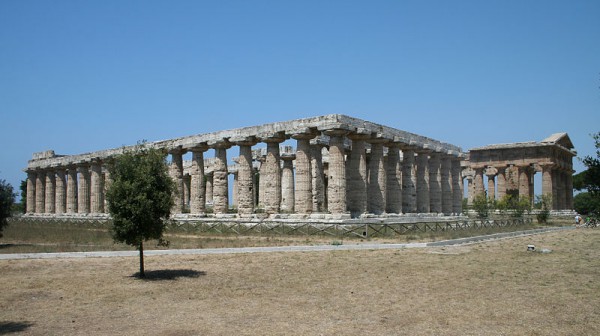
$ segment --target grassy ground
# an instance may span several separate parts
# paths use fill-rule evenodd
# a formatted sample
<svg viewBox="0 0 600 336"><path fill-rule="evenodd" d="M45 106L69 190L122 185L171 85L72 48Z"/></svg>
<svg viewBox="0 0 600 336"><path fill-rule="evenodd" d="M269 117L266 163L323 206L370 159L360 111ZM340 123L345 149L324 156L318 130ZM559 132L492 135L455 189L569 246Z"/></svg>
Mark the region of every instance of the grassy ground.
<svg viewBox="0 0 600 336"><path fill-rule="evenodd" d="M0 280L4 287L0 294L0 334L20 331L23 335L361 335L599 335L600 329L600 229L577 229L454 247L393 250L316 252L188 256L157 256L145 258L149 280L140 280L133 276L137 270L137 258L99 258L63 260L26 260L0 261ZM550 249L551 253L526 252L527 244L534 244L538 250Z"/></svg>
<svg viewBox="0 0 600 336"><path fill-rule="evenodd" d="M0 241L0 253L30 253L123 250L133 249L125 244L114 243L111 237L108 224L97 223L93 225L74 222L68 222L32 220L23 221L15 220L4 231L4 236ZM168 248L182 249L187 248L209 248L298 245L333 244L354 244L366 241L384 243L389 242L400 243L420 241L429 241L460 238L468 236L488 234L503 231L511 231L535 228L536 224L518 227L496 228L489 228L473 230L462 230L442 232L413 232L399 236L384 238L373 238L365 239L348 237L316 236L288 236L275 234L266 236L248 235L241 236L192 232L189 228L172 226L167 231L165 237L170 243ZM150 241L145 244L145 249L164 249L168 247L158 246L157 241ZM567 223L554 219L553 225L563 225Z"/></svg>

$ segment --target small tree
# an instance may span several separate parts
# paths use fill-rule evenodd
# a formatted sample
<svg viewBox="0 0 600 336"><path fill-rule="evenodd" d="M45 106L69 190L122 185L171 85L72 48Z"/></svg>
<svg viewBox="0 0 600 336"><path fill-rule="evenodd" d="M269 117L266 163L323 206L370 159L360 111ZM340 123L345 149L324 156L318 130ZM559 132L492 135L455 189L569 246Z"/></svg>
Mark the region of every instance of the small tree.
<svg viewBox="0 0 600 336"><path fill-rule="evenodd" d="M597 205L591 211L596 213L600 213L600 203L600 132L597 133L592 135L595 143L596 153L596 157L589 156L585 156L582 161L587 168L587 170L581 173L582 177L582 183L578 182L576 187L585 188L589 193L593 204Z"/></svg>
<svg viewBox="0 0 600 336"><path fill-rule="evenodd" d="M552 206L552 196L551 192L540 196L536 196L537 201L536 203L540 205L540 207L539 211L536 216L538 223L542 224L542 223L546 224L550 216L550 210Z"/></svg>
<svg viewBox="0 0 600 336"><path fill-rule="evenodd" d="M108 208L113 220L112 232L114 241L122 242L138 248L139 252L140 271L139 276L145 278L143 252L143 242L152 239L162 240L163 233L173 204L172 193L174 189L174 184L168 173L165 155L162 151L145 148L142 144L137 146L135 150L116 157L109 167L112 180L106 195L108 202Z"/></svg>
<svg viewBox="0 0 600 336"><path fill-rule="evenodd" d="M493 203L488 198L485 194L477 194L473 199L472 207L475 212L477 213L477 217L483 219L488 218L490 209L493 209Z"/></svg>
<svg viewBox="0 0 600 336"><path fill-rule="evenodd" d="M4 228L8 225L8 219L11 215L12 209L13 204L15 200L15 194L13 191L13 187L8 183L4 180L0 180L0 237L3 236L2 232Z"/></svg>

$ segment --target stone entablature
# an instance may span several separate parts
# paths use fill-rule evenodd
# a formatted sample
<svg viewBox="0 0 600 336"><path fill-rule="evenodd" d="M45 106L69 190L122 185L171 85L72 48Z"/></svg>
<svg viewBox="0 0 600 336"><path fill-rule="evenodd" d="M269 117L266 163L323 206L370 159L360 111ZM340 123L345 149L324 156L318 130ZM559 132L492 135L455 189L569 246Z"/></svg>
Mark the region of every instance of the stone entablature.
<svg viewBox="0 0 600 336"><path fill-rule="evenodd" d="M573 190L572 179L573 169L572 158L577 154L571 141L566 133L556 133L539 142L525 142L509 144L499 144L471 149L462 163L463 168L463 176L468 182L468 198L471 203L474 196L485 193L484 176L488 178L487 189L487 196L492 199L499 199L508 194L528 197L533 203L534 199L534 173L542 173L542 194L548 194L552 196L553 210L573 209Z"/></svg>
<svg viewBox="0 0 600 336"><path fill-rule="evenodd" d="M189 213L198 216L206 215L206 205L212 205L214 213L224 215L233 205L237 205L238 216L247 216L259 211L271 215L286 213L302 215L321 213L356 217L372 214L378 215L412 213L459 214L461 210L462 191L460 181L460 159L463 155L459 147L405 131L342 115L324 116L216 132L142 144L146 146L163 150L171 156L169 170L177 189L173 214ZM110 182L110 176L104 166L111 158L135 147L131 146L77 155L60 156L51 151L35 153L26 170L28 174L27 187L28 213L59 215L66 214L92 215L106 213L104 193ZM239 155L228 161L228 151L239 148ZM186 163L182 156L187 152L192 152L192 160ZM296 141L296 148L281 143L291 139ZM214 158L204 158L204 152L214 150ZM229 188L229 175L234 175L233 186ZM266 148L251 148L259 143L266 144Z"/></svg>

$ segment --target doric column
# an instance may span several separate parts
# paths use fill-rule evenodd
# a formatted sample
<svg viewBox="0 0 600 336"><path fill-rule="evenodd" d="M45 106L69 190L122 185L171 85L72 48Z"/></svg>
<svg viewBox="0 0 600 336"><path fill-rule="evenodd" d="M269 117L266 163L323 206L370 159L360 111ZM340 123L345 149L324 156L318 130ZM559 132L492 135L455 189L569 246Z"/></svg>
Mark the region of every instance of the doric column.
<svg viewBox="0 0 600 336"><path fill-rule="evenodd" d="M73 214L78 212L78 185L77 170L75 165L71 165L67 167L68 171L67 182L67 213Z"/></svg>
<svg viewBox="0 0 600 336"><path fill-rule="evenodd" d="M452 163L452 156L447 154L443 156L441 162L441 168L440 172L441 178L442 207L442 211L444 214L449 215L453 212L452 205L453 198L452 187L452 177L451 173Z"/></svg>
<svg viewBox="0 0 600 336"><path fill-rule="evenodd" d="M296 168L295 203L295 212L304 214L311 213L313 210L312 180L311 153L310 140L316 136L316 132L306 131L307 132L293 134L292 137L297 140L296 162Z"/></svg>
<svg viewBox="0 0 600 336"><path fill-rule="evenodd" d="M184 207L184 198L183 191L184 193L183 178L183 157L184 151L180 147L172 149L168 151L171 156L171 164L169 168L169 173L175 184L175 189L173 195L174 202L173 207L171 211L174 214L182 214Z"/></svg>
<svg viewBox="0 0 600 336"><path fill-rule="evenodd" d="M40 213L40 214L45 212L45 196L46 172L42 170L38 170L36 176L36 186L35 188L36 192L36 196L35 198L36 202L35 207L35 213Z"/></svg>
<svg viewBox="0 0 600 336"><path fill-rule="evenodd" d="M55 189L56 181L55 174L53 170L49 170L46 172L45 195L45 213L55 213Z"/></svg>
<svg viewBox="0 0 600 336"><path fill-rule="evenodd" d="M188 172L188 174L184 174L182 179L183 181L183 198L184 210L185 210L189 211L190 207L191 197L191 176Z"/></svg>
<svg viewBox="0 0 600 336"><path fill-rule="evenodd" d="M325 196L324 171L322 157L322 149L324 145L320 143L317 143L313 145L311 143L311 162L312 184L312 196L313 212L325 212Z"/></svg>
<svg viewBox="0 0 600 336"><path fill-rule="evenodd" d="M87 163L77 165L78 177L78 213L82 214L86 214L90 212L90 178L89 169Z"/></svg>
<svg viewBox="0 0 600 336"><path fill-rule="evenodd" d="M281 211L283 212L290 213L294 212L295 199L294 190L294 184L293 161L295 158L295 154L290 154L286 155L282 155L281 158L283 162L283 165L281 173L282 195L281 204Z"/></svg>
<svg viewBox="0 0 600 336"><path fill-rule="evenodd" d="M549 195L552 199L552 209L555 210L556 208L556 197L554 191L554 185L555 185L553 176L554 164L542 164L542 195Z"/></svg>
<svg viewBox="0 0 600 336"><path fill-rule="evenodd" d="M27 190L26 207L27 207L26 211L28 214L35 213L36 205L36 173L33 171L27 171Z"/></svg>
<svg viewBox="0 0 600 336"><path fill-rule="evenodd" d="M557 193L558 191L558 199L559 209L564 210L562 209L566 209L566 192L567 194L566 185L566 174L563 167L562 169L557 170L557 177L558 175L557 182L559 187Z"/></svg>
<svg viewBox="0 0 600 336"><path fill-rule="evenodd" d="M429 190L429 173L428 171L429 167L428 163L429 157L429 151L425 150L420 150L418 154L416 162L417 186L417 212L422 213L430 213Z"/></svg>
<svg viewBox="0 0 600 336"><path fill-rule="evenodd" d="M506 166L502 166L496 168L498 172L496 179L497 179L496 184L497 188L496 189L497 199L502 199L506 194Z"/></svg>
<svg viewBox="0 0 600 336"><path fill-rule="evenodd" d="M574 210L573 195L573 175L574 171L570 168L566 171L565 175L566 181L566 209L570 210Z"/></svg>
<svg viewBox="0 0 600 336"><path fill-rule="evenodd" d="M252 148L258 141L253 137L248 137L243 139L238 139L232 140L239 148L238 170L237 177L237 183L238 187L237 200L238 213L241 215L246 215L254 213L254 172L252 164Z"/></svg>
<svg viewBox="0 0 600 336"><path fill-rule="evenodd" d="M403 155L402 168L402 200L403 204L402 209L404 213L417 213L416 200L416 178L415 153L412 149L408 148L402 148Z"/></svg>
<svg viewBox="0 0 600 336"><path fill-rule="evenodd" d="M205 197L207 205L208 204L212 204L214 207L213 190L214 171L211 171L206 173L205 178L206 176L206 193Z"/></svg>
<svg viewBox="0 0 600 336"><path fill-rule="evenodd" d="M369 171L368 176L367 194L368 199L367 204L367 212L374 214L379 215L385 212L386 202L386 174L383 150L383 143L389 141L385 139L370 139L366 141L371 144L371 154L368 166Z"/></svg>
<svg viewBox="0 0 600 336"><path fill-rule="evenodd" d="M58 168L56 171L56 184L55 189L56 187L55 206L55 214L64 214L66 211L66 170L63 168Z"/></svg>
<svg viewBox="0 0 600 336"><path fill-rule="evenodd" d="M530 176L531 178L530 171L530 167L528 166L520 166L518 167L519 181L519 196L523 196L529 198L530 196Z"/></svg>
<svg viewBox="0 0 600 336"><path fill-rule="evenodd" d="M237 201L239 189L238 176L239 175L237 170L233 171L231 171L230 174L233 175L232 195L231 196L231 206L233 207L237 207L237 205L238 201Z"/></svg>
<svg viewBox="0 0 600 336"><path fill-rule="evenodd" d="M390 143L388 146L388 152L386 164L386 206L385 211L388 213L393 213L398 214L402 213L402 186L401 173L402 169L400 161L399 145L396 143Z"/></svg>
<svg viewBox="0 0 600 336"><path fill-rule="evenodd" d="M107 192L110 187L112 183L112 179L110 173L110 171L105 167L104 166L103 172L104 178L103 176L104 184L104 196L105 194L104 201L104 211L105 213L109 213L108 201L106 196Z"/></svg>
<svg viewBox="0 0 600 336"><path fill-rule="evenodd" d="M475 173L473 179L473 195L476 196L481 195L485 195L485 188L483 179L484 169L485 168L474 168Z"/></svg>
<svg viewBox="0 0 600 336"><path fill-rule="evenodd" d="M223 214L227 213L229 207L228 198L228 167L226 150L231 147L230 142L225 139L210 144L215 150L215 159L213 177L213 200L214 204L213 206L215 214Z"/></svg>
<svg viewBox="0 0 600 336"><path fill-rule="evenodd" d="M326 134L330 136L329 151L329 156L327 200L328 211L333 214L339 214L346 213L347 206L346 199L346 178L345 174L346 170L345 165L344 138L348 131L336 129L326 131Z"/></svg>
<svg viewBox="0 0 600 336"><path fill-rule="evenodd" d="M102 167L99 161L96 160L91 162L91 173L90 180L91 184L90 197L90 203L91 213L97 214L104 212L104 196L103 194L104 190L102 178Z"/></svg>
<svg viewBox="0 0 600 336"><path fill-rule="evenodd" d="M442 213L442 202L441 169L441 154L437 152L431 152L429 160L429 190L430 212L435 213Z"/></svg>
<svg viewBox="0 0 600 336"><path fill-rule="evenodd" d="M495 167L489 166L485 168L485 175L487 176L488 180L488 191L487 195L488 199L492 200L496 200L495 183L495 177L498 173L498 171Z"/></svg>
<svg viewBox="0 0 600 336"><path fill-rule="evenodd" d="M351 147L351 151L346 163L347 193L347 198L348 208L352 216L357 217L366 212L367 210L367 172L366 157L365 140L370 138L370 134L352 133L347 136L352 142Z"/></svg>
<svg viewBox="0 0 600 336"><path fill-rule="evenodd" d="M264 198L263 203L266 214L274 214L279 213L281 202L281 172L280 151L279 144L285 140L285 135L281 133L278 133L263 137L260 140L267 143L267 151L265 161L263 165L261 165L261 173L260 184L264 191Z"/></svg>
<svg viewBox="0 0 600 336"><path fill-rule="evenodd" d="M462 202L464 195L462 179L462 170L459 156L452 159L451 177L452 181L452 193L453 197L452 208L452 212L457 215L462 213Z"/></svg>

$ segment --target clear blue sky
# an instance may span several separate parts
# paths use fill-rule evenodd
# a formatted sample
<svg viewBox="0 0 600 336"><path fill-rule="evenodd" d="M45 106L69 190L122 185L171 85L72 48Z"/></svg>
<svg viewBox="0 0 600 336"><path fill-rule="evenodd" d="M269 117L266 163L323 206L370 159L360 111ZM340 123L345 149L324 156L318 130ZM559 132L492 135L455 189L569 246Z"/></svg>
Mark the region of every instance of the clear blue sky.
<svg viewBox="0 0 600 336"><path fill-rule="evenodd" d="M555 132L567 132L581 156L595 153L590 133L600 132L600 1L525 1L191 1L40 1L0 0L0 176L17 188L32 153L53 148L58 154L76 154L133 144L142 139L151 141L272 122L335 113L346 114L448 142L466 149L487 144L539 140ZM575 168L580 172L584 167L575 159Z"/></svg>

